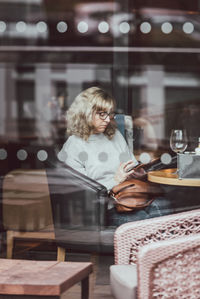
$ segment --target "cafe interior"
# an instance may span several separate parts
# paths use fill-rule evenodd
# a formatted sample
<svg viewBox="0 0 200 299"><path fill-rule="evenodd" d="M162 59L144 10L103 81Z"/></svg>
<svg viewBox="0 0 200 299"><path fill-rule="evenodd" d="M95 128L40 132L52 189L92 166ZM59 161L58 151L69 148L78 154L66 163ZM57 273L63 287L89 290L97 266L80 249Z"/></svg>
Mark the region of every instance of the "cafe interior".
<svg viewBox="0 0 200 299"><path fill-rule="evenodd" d="M100 1L84 0L0 0L0 200L0 298L63 298L108 298L124 299L167 298L200 299L199 283L200 237L200 47L200 0L173 0L106 0ZM144 182L163 190L157 199L151 197L151 191L147 191L145 198L152 198L148 206L138 207L118 213L128 220L116 225L109 216L109 206L120 202L102 185L67 165L63 156L59 155L61 148L68 138L66 112L78 94L84 90L94 86L100 87L113 96L116 102L115 121L117 127L125 139L129 149L146 170ZM152 205L158 204L161 211L159 215L149 212Z"/></svg>

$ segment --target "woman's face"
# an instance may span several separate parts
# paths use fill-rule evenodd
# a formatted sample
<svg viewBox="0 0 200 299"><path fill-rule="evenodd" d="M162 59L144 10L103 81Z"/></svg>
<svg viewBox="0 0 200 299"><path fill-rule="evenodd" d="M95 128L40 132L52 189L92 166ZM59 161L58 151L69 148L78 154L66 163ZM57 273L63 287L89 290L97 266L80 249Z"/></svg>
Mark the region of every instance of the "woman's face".
<svg viewBox="0 0 200 299"><path fill-rule="evenodd" d="M95 134L102 133L104 132L109 123L110 123L111 119L113 119L115 115L115 113L111 111L110 113L105 111L98 111L93 113L92 121L94 128L94 132Z"/></svg>

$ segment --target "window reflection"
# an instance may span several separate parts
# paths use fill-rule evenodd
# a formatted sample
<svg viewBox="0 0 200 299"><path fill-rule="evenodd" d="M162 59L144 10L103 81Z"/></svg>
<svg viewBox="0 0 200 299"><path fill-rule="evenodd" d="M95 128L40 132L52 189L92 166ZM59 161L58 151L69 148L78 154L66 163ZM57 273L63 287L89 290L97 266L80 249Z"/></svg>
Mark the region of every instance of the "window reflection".
<svg viewBox="0 0 200 299"><path fill-rule="evenodd" d="M146 6L147 1L102 1L56 1L52 0L0 1L0 170L1 175L7 175L8 187L12 188L12 180L18 178L18 169L25 170L21 178L21 182L30 170L31 183L36 178L36 185L41 175L40 170L55 164L54 158L67 138L66 111L78 93L92 86L99 86L113 94L117 102L117 113L129 123L122 122L122 131L126 129L125 135L129 146L139 160L146 163L153 158L160 157L163 164L168 165L173 158L169 148L169 138L171 129L177 126L186 128L189 136L189 150L193 151L197 145L200 134L199 124L200 104L200 74L199 70L200 54L199 46L200 16L193 4L181 7L173 3L173 8L166 4ZM59 172L54 182L55 172L51 174L52 189L62 187L62 201L67 193L70 204L67 213L62 215L69 225L82 227L84 223L95 223L94 232L99 215L90 204L90 191L83 189L86 196L86 205L79 204L83 193L82 186L70 185L65 187L66 180L65 171L61 182ZM52 224L50 217L45 213L39 221ZM98 159L105 162L106 158L104 150ZM58 156L59 161L64 161L67 156ZM87 161L86 157L82 154L82 160ZM41 203L44 211L43 203L37 202L38 208ZM101 204L93 201L94 206ZM22 211L18 209L20 219ZM70 211L75 211L76 216ZM92 198L96 198L94 193Z"/></svg>
<svg viewBox="0 0 200 299"><path fill-rule="evenodd" d="M44 64L26 65L22 67L14 66L11 68L5 65L1 67L1 82L5 82L2 94L2 107L11 106L6 115L2 113L1 120L4 124L1 128L1 136L9 141L16 142L25 142L26 144L57 145L62 144L66 138L66 127L65 112L73 100L77 92L83 89L96 84L108 89L112 92L112 66L108 65L100 68L94 64L86 65L64 65ZM134 149L139 151L144 150L156 151L168 148L168 140L170 129L177 124L182 125L182 119L188 119L186 125L193 140L193 148L199 133L199 129L197 125L199 98L199 75L195 72L166 72L162 65L153 67L145 65L145 70L138 68L137 71L133 68L129 68L129 80L124 73L123 67L114 74L118 83L118 88L123 91L127 89L127 81L130 94L126 101L121 101L121 95L116 93L116 98L119 104L118 113L124 113L132 116L134 128ZM11 79L8 86L6 79L9 75ZM6 105L6 99L9 94L13 96L9 98ZM177 108L180 114L177 117ZM87 78L84 76L87 72Z"/></svg>
<svg viewBox="0 0 200 299"><path fill-rule="evenodd" d="M191 8L187 10L186 6L182 8L174 4L174 9L166 5L160 6L155 4L151 7L141 3L141 5L135 4L126 5L118 1L114 2L109 1L99 2L79 2L73 1L69 3L65 3L60 0L55 4L51 1L19 1L17 2L0 0L0 36L5 37L1 41L1 45L20 45L24 44L31 45L44 45L81 46L85 45L90 46L111 46L116 38L119 46L168 46L169 42L173 46L184 47L189 45L193 47L199 47L199 29L200 17L198 11L192 10L195 6L191 4ZM128 35L128 41L124 35ZM12 15L8 12L13 11Z"/></svg>
<svg viewBox="0 0 200 299"><path fill-rule="evenodd" d="M46 18L45 10L44 9L42 0L34 1L11 1L0 1L0 22L1 20L0 26L1 30L0 31L3 35L4 39L1 42L1 44L6 44L10 45L10 40L12 44L24 44L27 40L30 45L38 42L42 42L48 38L48 30L47 26L45 22Z"/></svg>

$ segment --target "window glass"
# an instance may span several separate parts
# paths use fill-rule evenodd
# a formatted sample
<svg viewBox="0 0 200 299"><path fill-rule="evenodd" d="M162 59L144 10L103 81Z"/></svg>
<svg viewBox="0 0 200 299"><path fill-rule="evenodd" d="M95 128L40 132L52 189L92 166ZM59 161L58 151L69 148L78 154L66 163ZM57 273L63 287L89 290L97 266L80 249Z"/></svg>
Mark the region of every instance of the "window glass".
<svg viewBox="0 0 200 299"><path fill-rule="evenodd" d="M192 154L198 145L200 136L199 121L200 99L200 28L199 1L136 0L127 1L33 0L0 0L0 136L1 220L3 247L0 246L1 256L25 258L33 257L56 258L55 232L57 240L62 241L64 231L64 243L67 249L73 253L81 248L84 253L98 252L107 254L113 257L113 232L121 222L112 223L111 207L108 203L107 190L95 180L87 180L83 173L66 166L68 151L59 153L68 138L66 112L78 94L89 87L97 86L114 95L120 130L123 134L131 155L133 152L138 162L145 163L157 159L166 167L176 168L177 164L169 164L176 155L170 147L170 135L172 129L186 129L188 137L188 146L186 150ZM187 187L181 190L171 186L164 186L165 194L172 207L163 208L162 215L198 208L200 204L195 201L198 190ZM14 247L6 247L10 231L17 232ZM134 220L143 220L149 213L141 210L136 212ZM29 235L26 240L22 238L21 232L36 232L36 238ZM107 157L104 149L98 155L105 164ZM87 163L87 152L81 151L82 162ZM131 217L125 216L124 221L132 221ZM53 253L51 257L48 251L48 246ZM150 213L150 217L159 216ZM184 204L180 204L182 196ZM45 233L42 240L41 233Z"/></svg>

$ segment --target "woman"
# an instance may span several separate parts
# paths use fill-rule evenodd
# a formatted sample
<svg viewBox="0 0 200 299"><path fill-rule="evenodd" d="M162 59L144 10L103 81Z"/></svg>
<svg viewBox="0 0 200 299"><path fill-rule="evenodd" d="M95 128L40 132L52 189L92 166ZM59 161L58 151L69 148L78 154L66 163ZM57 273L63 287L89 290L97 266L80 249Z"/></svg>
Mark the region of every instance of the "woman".
<svg viewBox="0 0 200 299"><path fill-rule="evenodd" d="M116 129L116 125L114 121L115 101L107 92L97 87L92 87L83 91L77 96L67 112L67 133L70 136L63 146L58 157L67 164L78 171L104 185L109 190L114 186L124 181L134 173L134 168L138 163L132 152L130 152L126 142L120 132ZM119 225L125 222L130 221L138 220L161 215L158 205L155 200L150 206L145 209L123 214L117 213L113 207L109 211L109 225Z"/></svg>
<svg viewBox="0 0 200 299"><path fill-rule="evenodd" d="M134 171L130 169L138 164L138 163L133 154L130 152L125 140L121 134L116 128L114 117L115 103L113 98L105 91L97 87L92 87L80 93L72 104L67 113L67 132L70 136L64 145L58 157L63 157L66 164L102 184L109 190L115 185L127 179Z"/></svg>

